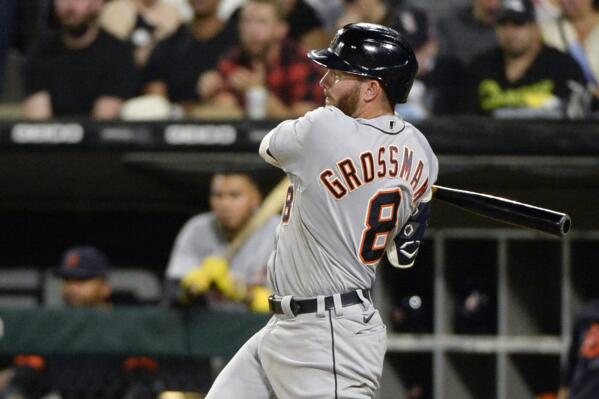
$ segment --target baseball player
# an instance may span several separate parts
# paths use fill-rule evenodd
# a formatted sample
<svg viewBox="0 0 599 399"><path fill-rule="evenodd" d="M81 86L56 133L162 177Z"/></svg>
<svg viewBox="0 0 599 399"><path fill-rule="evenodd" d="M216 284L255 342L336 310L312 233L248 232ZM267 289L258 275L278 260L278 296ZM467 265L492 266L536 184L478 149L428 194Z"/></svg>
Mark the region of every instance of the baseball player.
<svg viewBox="0 0 599 399"><path fill-rule="evenodd" d="M215 309L241 309L245 306L256 312L268 312L267 299L271 292L267 287L266 276L266 264L273 249L275 230L279 220L275 216L250 236L229 262L221 257L229 244L246 225L261 202L261 195L255 182L248 174L231 171L214 175L211 181L210 192L210 211L195 216L188 221L177 236L166 271L168 298L171 302L177 299L189 300L201 295L205 298L209 307Z"/></svg>
<svg viewBox="0 0 599 399"><path fill-rule="evenodd" d="M243 346L217 378L206 398L373 398L378 388L386 349L386 328L373 304L370 289L374 282L376 269L386 252L396 266L412 264L417 248L417 231L421 231L428 210L421 203L431 198L431 187L437 176L438 162L425 138L418 130L393 112L395 103L405 103L417 69L417 63L411 48L398 32L379 25L359 23L347 25L338 31L328 48L309 52L309 58L328 69L320 82L325 94L327 106L315 110L298 119L283 122L269 133L261 143L260 154L268 162L284 170L291 181L275 247L275 254L269 263L268 277L275 293L269 300L273 318Z"/></svg>

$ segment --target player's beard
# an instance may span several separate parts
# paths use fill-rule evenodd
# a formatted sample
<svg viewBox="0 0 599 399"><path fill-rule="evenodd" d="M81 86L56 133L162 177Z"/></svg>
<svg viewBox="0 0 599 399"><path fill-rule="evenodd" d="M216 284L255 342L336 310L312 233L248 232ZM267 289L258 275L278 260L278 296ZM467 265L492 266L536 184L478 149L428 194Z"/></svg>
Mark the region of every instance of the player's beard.
<svg viewBox="0 0 599 399"><path fill-rule="evenodd" d="M349 116L353 116L357 109L360 96L360 86L357 82L354 87L346 94L342 96L334 105L339 109L345 114Z"/></svg>

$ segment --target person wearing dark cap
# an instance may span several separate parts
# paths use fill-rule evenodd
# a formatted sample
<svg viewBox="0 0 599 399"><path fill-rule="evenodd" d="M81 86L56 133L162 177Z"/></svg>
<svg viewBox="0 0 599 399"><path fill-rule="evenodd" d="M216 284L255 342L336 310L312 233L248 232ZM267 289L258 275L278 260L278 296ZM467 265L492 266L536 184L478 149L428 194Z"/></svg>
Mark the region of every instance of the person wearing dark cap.
<svg viewBox="0 0 599 399"><path fill-rule="evenodd" d="M79 308L107 308L111 306L110 298L112 294L112 288L108 280L111 266L106 255L96 248L89 246L82 246L68 249L63 255L61 265L55 272L57 276L63 279L62 296L64 301L67 306Z"/></svg>
<svg viewBox="0 0 599 399"><path fill-rule="evenodd" d="M429 16L424 9L411 5L401 5L395 9L390 26L402 33L414 50L419 66L417 74L407 103L399 106L400 113L408 120L419 119L434 115L447 115L457 113L461 111L460 105L463 104L464 92L464 67L455 56L440 54L438 42L431 25Z"/></svg>
<svg viewBox="0 0 599 399"><path fill-rule="evenodd" d="M579 66L571 56L543 44L539 28L535 18L535 10L530 0L504 0L497 13L495 27L498 43L498 47L475 58L470 66L470 76L472 85L469 89L469 112L501 118L529 118L538 117L551 118L574 117L580 115L582 106L580 100L585 94L584 77Z"/></svg>

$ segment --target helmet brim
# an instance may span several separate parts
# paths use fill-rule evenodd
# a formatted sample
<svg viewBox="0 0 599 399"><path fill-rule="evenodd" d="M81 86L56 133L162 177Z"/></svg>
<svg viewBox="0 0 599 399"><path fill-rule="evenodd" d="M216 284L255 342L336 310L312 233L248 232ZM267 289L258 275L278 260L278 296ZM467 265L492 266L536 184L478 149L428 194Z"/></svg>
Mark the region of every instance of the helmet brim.
<svg viewBox="0 0 599 399"><path fill-rule="evenodd" d="M317 64L326 68L331 69L337 70L348 73L354 75L365 77L365 78L378 79L377 77L374 77L366 73L361 73L357 71L349 64L340 57L334 53L328 48L323 49L310 51L307 55L311 60Z"/></svg>
<svg viewBox="0 0 599 399"><path fill-rule="evenodd" d="M348 67L346 63L338 56L332 52L327 48L323 48L325 49L313 50L308 53L308 57L314 62L319 65L331 69L342 70L346 70Z"/></svg>

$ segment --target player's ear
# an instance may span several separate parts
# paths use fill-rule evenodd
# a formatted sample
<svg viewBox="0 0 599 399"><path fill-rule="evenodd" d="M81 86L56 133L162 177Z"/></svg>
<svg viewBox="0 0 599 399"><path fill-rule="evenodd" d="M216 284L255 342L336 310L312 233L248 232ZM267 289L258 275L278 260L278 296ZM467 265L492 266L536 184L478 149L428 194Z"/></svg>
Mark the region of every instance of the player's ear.
<svg viewBox="0 0 599 399"><path fill-rule="evenodd" d="M365 102L371 102L376 99L384 95L384 91L379 81L373 79L369 79L364 82L363 89L363 98Z"/></svg>

